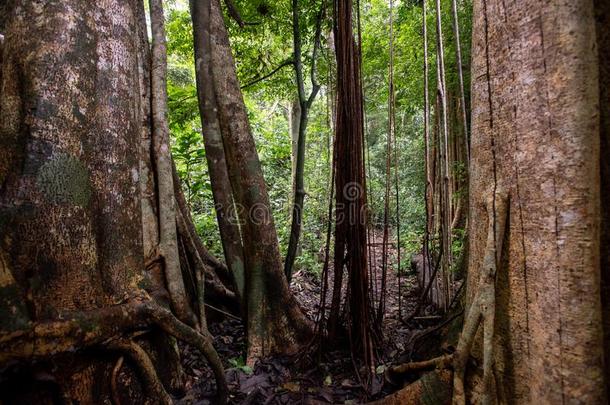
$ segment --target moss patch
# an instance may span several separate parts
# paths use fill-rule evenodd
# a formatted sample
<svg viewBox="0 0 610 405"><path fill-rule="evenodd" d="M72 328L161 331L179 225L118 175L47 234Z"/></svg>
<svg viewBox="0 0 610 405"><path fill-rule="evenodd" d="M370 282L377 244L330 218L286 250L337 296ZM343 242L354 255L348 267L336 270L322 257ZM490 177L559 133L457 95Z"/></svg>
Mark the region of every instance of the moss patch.
<svg viewBox="0 0 610 405"><path fill-rule="evenodd" d="M76 158L67 154L61 153L56 155L42 166L38 172L37 177L37 186L44 195L48 201L58 204L64 203L68 203L83 207L88 205L91 195L91 188L89 178L89 173L86 167Z"/></svg>

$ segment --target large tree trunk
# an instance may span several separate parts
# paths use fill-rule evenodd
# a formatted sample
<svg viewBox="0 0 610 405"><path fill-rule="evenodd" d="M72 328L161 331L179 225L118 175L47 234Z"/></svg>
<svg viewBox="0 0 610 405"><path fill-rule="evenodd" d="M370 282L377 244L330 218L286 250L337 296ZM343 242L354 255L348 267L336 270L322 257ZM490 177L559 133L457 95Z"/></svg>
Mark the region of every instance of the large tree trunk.
<svg viewBox="0 0 610 405"><path fill-rule="evenodd" d="M169 335L173 335L201 349L214 367L221 395L225 387L222 368L206 330L198 332L177 320L168 310L167 263L159 262L156 253L159 235L153 169L151 158L150 63L142 3L107 0L95 3L80 0L46 3L44 7L29 1L12 1L8 7L0 70L0 330L1 401L12 403L107 403L117 398L123 403L143 402L170 403L166 389L181 388L179 360ZM122 367L114 365L123 356L127 359Z"/></svg>
<svg viewBox="0 0 610 405"><path fill-rule="evenodd" d="M243 238L246 279L245 296L247 312L248 360L250 364L257 358L274 353L293 353L307 340L311 332L311 326L300 310L290 290L282 268L276 231L271 212L266 187L236 73L228 36L218 0L208 0L203 4L211 2L212 65L214 88L217 99L219 118L233 192L238 208Z"/></svg>
<svg viewBox="0 0 610 405"><path fill-rule="evenodd" d="M0 181L0 209L2 213L2 288L12 293L3 296L2 331L18 330L32 321L52 320L65 311L79 311L100 308L133 296L140 276L137 271L143 268L142 239L140 222L139 163L138 155L140 131L136 50L137 41L125 34L134 31L134 11L130 4L112 1L96 6L79 0L41 8L30 2L23 2L9 11L3 64L0 130L2 139ZM75 367L66 368L57 377L63 396L83 402L92 402L93 385L99 380L108 381L111 363L98 360L86 362L80 360ZM19 303L19 311L11 310L10 302ZM118 30L125 32L120 37L111 33Z"/></svg>
<svg viewBox="0 0 610 405"><path fill-rule="evenodd" d="M492 337L495 395L499 402L522 403L600 403L605 402L600 293L600 155L598 61L596 50L594 9L592 0L542 2L531 0L515 2L496 0L476 0L474 4L472 94L472 150L469 214L469 253L467 303L470 308L477 292L485 287L480 277L488 243L486 225L491 221L501 223L501 203L497 198L502 192L508 194L508 218L505 235L497 235L493 244L498 247L504 237L504 250L499 253L494 307L491 312ZM486 211L484 201L495 196L491 212ZM482 354L475 343L474 357ZM474 389L472 394L475 399L479 390ZM490 318L485 317L485 330Z"/></svg>
<svg viewBox="0 0 610 405"><path fill-rule="evenodd" d="M606 385L610 384L610 2L603 0L596 0L597 40L599 56L600 110L600 126L601 142L600 146L601 168L601 202L602 212L601 245L602 298L604 331L605 365L605 375ZM608 401L610 402L610 387L607 386Z"/></svg>

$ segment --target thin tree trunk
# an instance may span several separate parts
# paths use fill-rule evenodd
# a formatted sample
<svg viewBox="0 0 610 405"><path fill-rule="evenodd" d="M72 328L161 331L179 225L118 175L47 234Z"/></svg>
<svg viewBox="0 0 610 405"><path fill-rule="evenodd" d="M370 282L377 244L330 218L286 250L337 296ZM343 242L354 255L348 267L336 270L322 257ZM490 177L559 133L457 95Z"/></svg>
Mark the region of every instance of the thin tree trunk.
<svg viewBox="0 0 610 405"><path fill-rule="evenodd" d="M202 1L190 0L193 29L197 90L206 156L222 245L227 266L233 275L239 297L243 297L245 285L243 247L238 222L236 217L222 136L218 119L218 108L212 79L211 60L211 45L209 9L204 9Z"/></svg>
<svg viewBox="0 0 610 405"><path fill-rule="evenodd" d="M311 336L311 326L300 310L290 290L282 268L276 231L270 209L266 186L248 121L245 107L236 74L228 36L218 0L211 0L212 61L213 77L225 150L235 201L240 205L246 277L248 355L248 361L251 365L257 358L275 353L293 353Z"/></svg>
<svg viewBox="0 0 610 405"><path fill-rule="evenodd" d="M298 134L294 166L293 189L294 193L291 228L288 248L284 266L284 272L288 281L291 279L294 262L298 248L302 224L302 216L305 194L304 175L306 140L309 111L318 92L320 87L316 79L316 62L320 46L321 26L325 8L323 1L317 17L316 28L312 55L311 76L312 90L308 97L305 93L302 58L302 45L299 13L299 0L292 0L294 64L298 93L299 106L298 113Z"/></svg>
<svg viewBox="0 0 610 405"><path fill-rule="evenodd" d="M442 27L441 0L436 0L436 23L437 45L437 78L438 90L440 94L441 114L441 139L442 137L441 158L442 196L441 209L442 223L441 232L443 241L442 268L444 299L444 310L448 309L450 293L450 271L452 262L451 253L451 244L452 240L451 227L451 200L449 180L451 175L450 171L448 151L449 136L447 112L447 94L444 55L444 45Z"/></svg>
<svg viewBox="0 0 610 405"><path fill-rule="evenodd" d="M196 324L196 320L188 302L180 266L177 243L176 218L175 204L170 145L169 144L169 130L167 118L167 87L166 83L167 63L163 9L161 0L150 0L150 16L152 31L152 49L151 94L153 138L157 178L159 217L159 252L164 259L166 281L172 305L180 319L190 325Z"/></svg>
<svg viewBox="0 0 610 405"><path fill-rule="evenodd" d="M299 133L301 110L300 103L298 97L289 103L288 114L291 144L291 168L292 194L290 204L292 208L294 201L294 196L296 187L295 184L296 175Z"/></svg>
<svg viewBox="0 0 610 405"><path fill-rule="evenodd" d="M427 19L427 0L424 0L422 4L423 55L424 81L424 144L425 174L425 195L424 193L426 216L426 222L424 231L423 254L423 273L427 275L430 267L430 242L429 244L432 215L431 205L433 200L433 190L431 174L430 149L429 119L430 115L429 86L428 40ZM423 299L427 299L427 296L423 296ZM426 284L426 280L424 277L424 284Z"/></svg>
<svg viewBox="0 0 610 405"><path fill-rule="evenodd" d="M149 284L147 291L155 301L167 306L171 305L166 287L166 283L162 263L154 260L158 254L159 234L158 211L153 156L151 118L151 54L146 22L146 14L144 2L136 2L136 15L138 42L137 49L139 85L140 96L139 105L141 128L139 159L140 177L139 175L141 202L143 254L146 261L153 260L145 270L146 278ZM176 340L162 331L155 331L150 337L152 347L159 348L150 352L155 368L159 371L159 376L170 392L180 395L184 390L184 380Z"/></svg>
<svg viewBox="0 0 610 405"><path fill-rule="evenodd" d="M394 14L394 5L393 0L390 0L390 11L389 24L390 28L389 49L389 60L388 75L389 79L388 90L388 129L386 143L386 162L384 208L384 226L382 244L382 261L381 292L376 316L377 316L376 322L380 325L382 324L385 311L385 294L387 277L387 273L389 265L388 250L389 228L390 204L390 194L392 178L391 174L392 148L392 142L395 137L394 88L394 32L393 28Z"/></svg>
<svg viewBox="0 0 610 405"><path fill-rule="evenodd" d="M457 5L457 0L452 0L452 18L454 35L455 39L456 59L458 74L460 97L460 104L462 115L464 141L466 145L466 167L470 159L469 146L469 137L468 124L467 109L464 85L462 56L461 47L461 42L459 24Z"/></svg>

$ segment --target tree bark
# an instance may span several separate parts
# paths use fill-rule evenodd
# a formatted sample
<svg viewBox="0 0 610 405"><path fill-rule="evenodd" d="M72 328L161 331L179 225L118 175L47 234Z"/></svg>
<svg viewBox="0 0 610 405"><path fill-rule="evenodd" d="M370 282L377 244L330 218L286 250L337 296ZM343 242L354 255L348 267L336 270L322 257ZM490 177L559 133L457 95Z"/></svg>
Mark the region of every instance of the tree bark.
<svg viewBox="0 0 610 405"><path fill-rule="evenodd" d="M159 215L159 252L164 261L166 281L172 304L179 318L189 324L194 325L196 320L187 300L187 296L180 268L177 242L176 215L169 135L167 101L167 56L165 38L163 7L161 0L150 0L150 17L152 30L151 75L151 95L153 139L153 146L156 166Z"/></svg>
<svg viewBox="0 0 610 405"><path fill-rule="evenodd" d="M123 402L152 402L159 398L148 398L132 361L114 372L117 355L108 356L103 350L113 350L114 339L131 339L134 330L147 332L138 338L138 354L132 356L159 390L180 389L180 369L171 334L203 349L217 376L221 402L224 383L223 370L206 331L200 333L178 321L166 307L168 294L165 286L166 266L159 264L154 272L145 270L146 264L156 263L157 224L151 156L150 87L148 43L142 3L107 0L93 4L82 0L72 0L44 5L21 0L9 3L6 29L7 39L0 69L0 257L0 334L2 381L0 399L21 403L54 401L88 403L109 402L117 382L109 381L119 373L125 374ZM14 384L14 366L26 373L24 384ZM117 304L140 301L124 308ZM47 383L36 383L41 374ZM42 360L33 365L32 356Z"/></svg>
<svg viewBox="0 0 610 405"><path fill-rule="evenodd" d="M136 55L137 41L127 34L135 31L134 9L130 3L111 1L96 5L76 0L39 7L34 2L14 1L8 11L0 103L1 168L0 173L0 236L0 270L2 291L0 328L3 333L19 330L32 321L53 320L60 311L78 311L99 308L135 295L143 267L139 174L140 129L139 113L139 81ZM94 385L105 380L111 365L107 360L79 361L72 366L53 373L64 397L85 403L93 401ZM108 391L103 384L99 390L101 396Z"/></svg>
<svg viewBox="0 0 610 405"><path fill-rule="evenodd" d="M288 112L288 119L290 132L291 146L291 170L292 188L293 200L294 198L294 191L295 189L294 180L296 177L297 158L298 150L299 128L301 112L300 107L300 102L297 98L289 103Z"/></svg>
<svg viewBox="0 0 610 405"><path fill-rule="evenodd" d="M602 297L604 333L605 363L605 377L608 400L610 403L610 2L601 0L595 0L597 28L597 40L599 59L599 79L600 91L599 95L600 115L600 153L601 175L601 204L602 210L601 239L601 252L600 256L601 262Z"/></svg>
<svg viewBox="0 0 610 405"><path fill-rule="evenodd" d="M214 87L217 98L219 117L234 198L238 205L244 245L244 255L246 279L247 330L248 346L248 363L252 364L257 358L275 353L294 353L311 335L311 325L302 313L290 291L282 267L276 231L271 212L266 187L247 116L245 107L236 74L228 36L218 0L211 0L212 66Z"/></svg>
<svg viewBox="0 0 610 405"><path fill-rule="evenodd" d="M226 263L234 278L237 292L240 300L244 295L245 282L243 248L239 227L236 216L221 131L218 119L216 96L214 89L213 77L211 61L210 10L203 7L203 2L191 0L190 4L193 28L197 91L201 118L204 143L212 188L221 240Z"/></svg>
<svg viewBox="0 0 610 405"><path fill-rule="evenodd" d="M485 253L487 215L483 201L502 186L509 194L507 233L496 281L495 325L493 337L496 399L508 398L512 403L604 403L604 389L600 291L600 163L598 59L596 52L593 2L587 0L543 3L531 0L510 3L498 0L475 0L473 29L471 179L469 197L469 246L467 301L469 307L480 285L480 274ZM475 358L482 354L475 343ZM476 389L470 395L475 399L479 393Z"/></svg>

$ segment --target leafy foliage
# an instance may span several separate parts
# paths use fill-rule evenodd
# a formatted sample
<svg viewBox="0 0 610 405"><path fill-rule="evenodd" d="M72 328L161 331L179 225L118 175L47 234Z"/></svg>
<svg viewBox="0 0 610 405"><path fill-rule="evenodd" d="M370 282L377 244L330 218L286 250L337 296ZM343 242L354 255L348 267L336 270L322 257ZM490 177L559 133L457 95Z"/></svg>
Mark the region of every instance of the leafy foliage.
<svg viewBox="0 0 610 405"><path fill-rule="evenodd" d="M396 128L397 132L401 242L407 253L419 249L425 221L424 195L423 76L422 1L395 0L394 18L395 48ZM169 62L170 125L174 158L200 235L213 252L222 256L201 132L194 80L193 51L190 16L185 0L168 1L167 26ZM285 253L290 229L291 167L291 144L287 109L297 95L293 67L286 66L267 79L244 89L244 97L267 185L281 248ZM308 129L305 171L306 197L300 253L296 263L297 268L319 273L324 248L329 194L332 132L332 25L329 17L323 23L322 48L317 73L323 88L312 107ZM379 227L383 217L383 199L385 183L385 160L388 125L389 6L388 0L361 0L363 79L365 94L366 132L369 160L369 201L374 223ZM292 0L245 0L236 3L246 24L242 29L230 18L226 17L240 81L244 85L269 73L292 56ZM442 18L449 94L458 95L458 82L450 0L442 0ZM301 13L300 28L302 33L305 77L309 79L310 57L316 17L321 2L300 0ZM471 0L461 0L458 5L464 65L470 60ZM428 30L431 98L435 94L436 78L434 1L428 0ZM468 66L464 66L466 91L469 87ZM458 254L462 243L457 241L454 248Z"/></svg>

